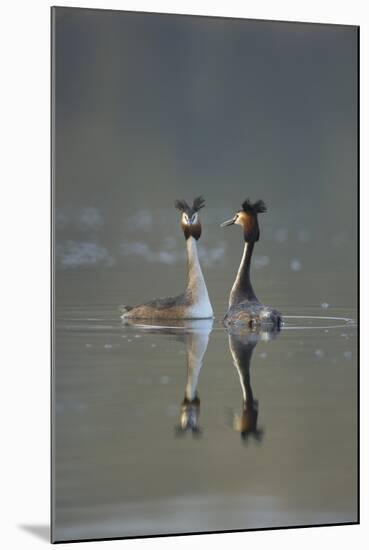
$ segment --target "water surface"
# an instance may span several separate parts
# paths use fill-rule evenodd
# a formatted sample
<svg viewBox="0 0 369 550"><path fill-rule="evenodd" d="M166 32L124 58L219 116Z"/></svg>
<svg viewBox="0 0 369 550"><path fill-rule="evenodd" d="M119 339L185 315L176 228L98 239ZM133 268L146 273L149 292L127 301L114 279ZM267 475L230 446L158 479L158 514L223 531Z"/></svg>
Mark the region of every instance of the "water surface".
<svg viewBox="0 0 369 550"><path fill-rule="evenodd" d="M219 321L199 321L191 326L139 327L122 325L116 306L76 305L57 308L56 325L55 412L55 540L126 536L346 522L357 520L356 389L356 327L351 310L308 308L296 319L296 311L285 311L285 326L274 338L264 335L242 336L245 347L251 340L253 349L248 372L256 416L256 426L246 420L246 434L240 431L243 407L242 374L235 368L229 346L229 336ZM208 342L202 366L197 365L199 407L196 431L180 423L189 371L187 351L191 345L195 355L204 351ZM201 339L201 351L195 345Z"/></svg>

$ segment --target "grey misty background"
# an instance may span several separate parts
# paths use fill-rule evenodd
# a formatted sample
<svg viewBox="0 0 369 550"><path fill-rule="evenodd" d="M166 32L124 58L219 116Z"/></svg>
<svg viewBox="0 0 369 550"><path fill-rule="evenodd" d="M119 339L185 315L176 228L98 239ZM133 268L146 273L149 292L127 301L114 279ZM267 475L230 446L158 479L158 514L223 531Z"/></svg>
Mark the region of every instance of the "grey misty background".
<svg viewBox="0 0 369 550"><path fill-rule="evenodd" d="M256 290L262 300L282 309L327 304L337 307L354 307L356 303L357 107L357 28L347 26L321 25L59 8L55 10L55 179L56 291L57 305L84 303L135 303L158 296L182 292L185 281L185 248L177 211L173 207L174 198L190 199L203 193L207 205L202 214L203 234L199 243L202 264L217 315L224 311L241 254L243 241L239 228L220 229L219 224L232 215L246 197L265 200L269 212L260 216L261 238L255 249L253 272Z"/></svg>

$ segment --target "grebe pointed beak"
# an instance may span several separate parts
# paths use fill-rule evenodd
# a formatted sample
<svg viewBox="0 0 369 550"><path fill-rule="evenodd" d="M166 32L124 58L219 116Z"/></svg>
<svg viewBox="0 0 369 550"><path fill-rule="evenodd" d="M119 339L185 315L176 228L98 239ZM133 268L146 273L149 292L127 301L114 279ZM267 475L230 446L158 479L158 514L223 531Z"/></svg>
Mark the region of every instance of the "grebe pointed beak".
<svg viewBox="0 0 369 550"><path fill-rule="evenodd" d="M221 224L220 227L224 227L232 225L235 223L236 218L232 218L232 219L226 221Z"/></svg>

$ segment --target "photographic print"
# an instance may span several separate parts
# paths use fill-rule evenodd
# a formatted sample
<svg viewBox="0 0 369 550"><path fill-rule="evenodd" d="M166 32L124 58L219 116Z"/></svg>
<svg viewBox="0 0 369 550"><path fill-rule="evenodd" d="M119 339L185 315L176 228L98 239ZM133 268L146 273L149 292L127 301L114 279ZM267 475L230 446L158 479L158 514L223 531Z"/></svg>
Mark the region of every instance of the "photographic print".
<svg viewBox="0 0 369 550"><path fill-rule="evenodd" d="M52 225L53 229L52 440L52 542L58 542L358 523L358 355L357 351L358 215L358 26L224 18L57 7L52 9Z"/></svg>

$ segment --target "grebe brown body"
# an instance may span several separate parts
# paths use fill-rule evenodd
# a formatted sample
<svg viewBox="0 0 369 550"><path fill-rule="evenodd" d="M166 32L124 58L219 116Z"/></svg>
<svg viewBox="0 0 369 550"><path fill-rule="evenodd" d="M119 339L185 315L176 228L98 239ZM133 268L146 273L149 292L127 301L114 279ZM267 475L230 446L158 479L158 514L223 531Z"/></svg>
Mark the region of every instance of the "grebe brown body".
<svg viewBox="0 0 369 550"><path fill-rule="evenodd" d="M198 255L197 242L201 235L201 225L199 215L200 209L204 207L204 199L198 196L193 202L193 206L189 206L185 200L179 200L175 201L175 207L182 213L181 220L181 227L186 240L187 254L187 281L186 290L181 294L174 297L158 298L133 307L124 305L122 319L205 319L213 317L213 310L209 298Z"/></svg>
<svg viewBox="0 0 369 550"><path fill-rule="evenodd" d="M245 244L243 254L237 275L230 294L229 301L228 310L224 318L224 322L226 326L244 324L250 327L280 327L282 320L281 314L273 308L260 303L253 289L250 278L251 259L255 243L259 240L260 233L258 221L258 214L266 212L266 207L263 201L259 200L253 204L247 199L242 206L242 210L238 211L233 218L221 224L222 228L223 227L235 224L242 226Z"/></svg>

